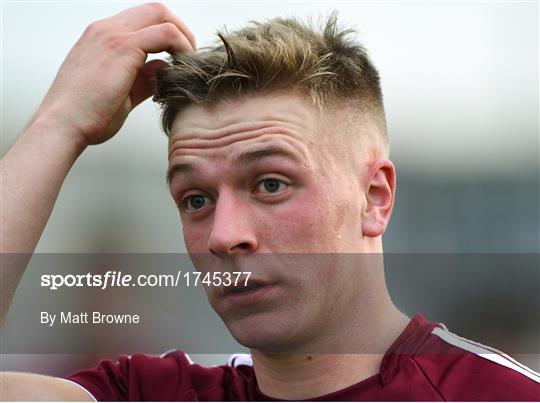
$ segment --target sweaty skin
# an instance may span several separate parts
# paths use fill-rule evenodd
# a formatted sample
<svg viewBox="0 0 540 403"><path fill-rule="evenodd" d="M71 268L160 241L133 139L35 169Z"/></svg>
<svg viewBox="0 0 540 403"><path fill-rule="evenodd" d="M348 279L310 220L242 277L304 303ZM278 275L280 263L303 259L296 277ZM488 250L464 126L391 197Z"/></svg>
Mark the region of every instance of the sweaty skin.
<svg viewBox="0 0 540 403"><path fill-rule="evenodd" d="M346 136L334 134L341 126L322 117L321 113L301 96L285 94L249 96L208 107L191 106L181 112L173 123L169 145L169 176L171 193L179 208L186 247L200 271L253 271L253 278L272 286L262 299L248 306L232 306L216 286L205 288L210 302L238 342L251 349L260 390L275 398L302 399L318 396L341 389L377 373L383 353L409 322L394 306L386 290L380 253L382 249L381 239L392 209L395 174L392 162L383 158L367 158L359 164L351 164L351 142L347 150Z"/></svg>

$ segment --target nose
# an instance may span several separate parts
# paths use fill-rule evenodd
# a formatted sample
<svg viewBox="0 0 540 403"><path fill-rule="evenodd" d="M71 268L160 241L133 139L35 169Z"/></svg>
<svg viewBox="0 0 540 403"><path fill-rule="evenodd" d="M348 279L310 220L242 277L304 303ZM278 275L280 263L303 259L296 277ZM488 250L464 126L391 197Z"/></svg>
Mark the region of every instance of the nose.
<svg viewBox="0 0 540 403"><path fill-rule="evenodd" d="M246 254L254 252L257 248L257 240L254 229L254 224L251 216L249 207L246 202L240 197L230 193L221 193L214 208L213 221L212 229L208 241L208 249L212 254L220 256L239 254Z"/></svg>

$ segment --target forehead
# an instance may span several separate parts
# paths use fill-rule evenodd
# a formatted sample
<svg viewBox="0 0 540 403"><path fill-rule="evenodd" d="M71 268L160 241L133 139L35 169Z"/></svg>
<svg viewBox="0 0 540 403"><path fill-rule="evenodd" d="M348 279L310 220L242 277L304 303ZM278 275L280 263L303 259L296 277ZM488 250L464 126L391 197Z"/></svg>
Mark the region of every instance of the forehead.
<svg viewBox="0 0 540 403"><path fill-rule="evenodd" d="M169 145L172 145L175 141L195 137L201 139L214 137L216 132L230 127L234 133L234 127L241 127L245 125L255 125L259 122L274 122L278 125L282 124L299 131L305 136L315 135L321 119L318 110L308 101L300 95L282 94L270 94L268 95L246 95L237 99L223 101L211 106L205 106L191 105L179 112L175 118L170 132Z"/></svg>

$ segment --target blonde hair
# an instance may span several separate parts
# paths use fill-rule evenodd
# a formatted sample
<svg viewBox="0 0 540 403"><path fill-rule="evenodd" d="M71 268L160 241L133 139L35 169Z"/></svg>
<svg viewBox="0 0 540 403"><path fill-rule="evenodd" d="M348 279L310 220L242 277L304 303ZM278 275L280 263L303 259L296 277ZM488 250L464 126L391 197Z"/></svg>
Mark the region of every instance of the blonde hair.
<svg viewBox="0 0 540 403"><path fill-rule="evenodd" d="M263 94L281 91L293 92L303 94L321 109L341 104L360 113L371 113L382 126L382 140L387 143L383 101L378 72L371 62L364 47L351 38L355 30L338 28L336 13L332 13L324 24L318 28L293 18L275 18L262 23L253 21L245 28L229 33L225 31L218 32L219 41L215 46L203 48L195 53L173 55L168 66L156 73L157 88L154 100L162 106L162 128L168 136L177 112L190 105L208 105L247 94Z"/></svg>

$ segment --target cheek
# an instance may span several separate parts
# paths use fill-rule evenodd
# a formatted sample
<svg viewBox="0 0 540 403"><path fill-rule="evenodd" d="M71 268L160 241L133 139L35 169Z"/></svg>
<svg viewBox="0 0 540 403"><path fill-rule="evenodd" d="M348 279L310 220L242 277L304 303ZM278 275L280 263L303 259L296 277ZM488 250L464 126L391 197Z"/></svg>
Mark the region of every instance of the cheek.
<svg viewBox="0 0 540 403"><path fill-rule="evenodd" d="M268 240L267 246L271 251L282 252L324 252L334 250L332 231L328 230L337 223L329 205L328 201L315 192L305 192L302 196L280 206L270 213L267 211L259 216L259 226L261 238Z"/></svg>
<svg viewBox="0 0 540 403"><path fill-rule="evenodd" d="M207 248L207 229L205 225L199 225L201 224L194 225L189 223L185 224L182 221L182 227L184 242L186 248L188 252L193 253L205 253L208 251Z"/></svg>

